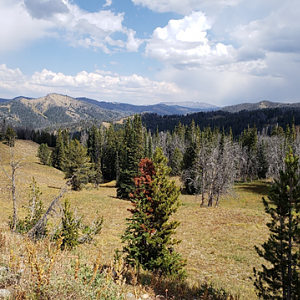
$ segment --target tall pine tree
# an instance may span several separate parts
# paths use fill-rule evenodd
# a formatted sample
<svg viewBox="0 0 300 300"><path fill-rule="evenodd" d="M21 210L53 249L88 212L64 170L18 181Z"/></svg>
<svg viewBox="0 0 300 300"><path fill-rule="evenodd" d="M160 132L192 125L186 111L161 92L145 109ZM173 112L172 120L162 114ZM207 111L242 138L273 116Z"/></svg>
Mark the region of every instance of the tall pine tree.
<svg viewBox="0 0 300 300"><path fill-rule="evenodd" d="M63 166L65 157L65 149L64 145L62 132L60 128L57 133L56 139L56 143L55 148L53 152L53 157L52 162L54 167L58 169L63 170Z"/></svg>
<svg viewBox="0 0 300 300"><path fill-rule="evenodd" d="M266 213L270 215L271 219L267 225L270 231L270 238L262 245L262 249L257 247L256 248L258 255L270 263L268 266L262 265L263 270L258 272L254 269L255 280L254 284L259 297L266 300L277 300L281 299L288 300L293 300L300 299L300 257L299 253L300 239L299 209L300 207L300 180L298 167L298 163L299 158L293 154L291 148L285 160L286 171L280 171L280 178L272 185L269 193L268 200L263 199Z"/></svg>
<svg viewBox="0 0 300 300"><path fill-rule="evenodd" d="M138 166L140 159L144 156L143 139L143 130L140 116L136 115L135 114L133 122L128 118L125 127L125 131L123 144L123 148L121 152L120 163L120 172L119 177L117 183L117 195L119 198L128 199L131 192L134 188L134 183L133 178L138 175Z"/></svg>

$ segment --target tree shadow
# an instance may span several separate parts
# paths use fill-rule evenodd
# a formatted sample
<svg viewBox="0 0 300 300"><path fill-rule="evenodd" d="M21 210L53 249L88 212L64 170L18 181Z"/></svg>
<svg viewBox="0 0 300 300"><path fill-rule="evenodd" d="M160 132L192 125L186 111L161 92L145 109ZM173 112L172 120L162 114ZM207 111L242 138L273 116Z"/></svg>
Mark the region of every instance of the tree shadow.
<svg viewBox="0 0 300 300"><path fill-rule="evenodd" d="M244 191L247 192L264 196L267 196L269 191L270 186L270 182L264 181L260 181L262 182L254 182L241 184L239 185L239 189Z"/></svg>
<svg viewBox="0 0 300 300"><path fill-rule="evenodd" d="M143 286L147 286L152 289L156 296L156 299L187 299L185 300L194 299L205 299L226 300L226 299L239 300L238 296L234 296L224 289L217 289L212 286L205 283L195 285L191 286L185 280L179 279L171 279L151 273L141 275L140 282Z"/></svg>

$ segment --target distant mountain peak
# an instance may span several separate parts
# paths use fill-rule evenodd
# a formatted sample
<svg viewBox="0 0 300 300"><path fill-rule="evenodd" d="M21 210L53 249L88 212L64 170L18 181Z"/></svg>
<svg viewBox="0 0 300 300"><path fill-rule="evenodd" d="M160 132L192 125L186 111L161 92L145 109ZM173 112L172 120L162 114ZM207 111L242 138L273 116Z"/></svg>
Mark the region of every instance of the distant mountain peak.
<svg viewBox="0 0 300 300"><path fill-rule="evenodd" d="M291 107L299 107L300 105L300 103L286 103L274 102L266 100L264 100L259 102L253 103L244 103L228 106L222 108L221 110L233 113L238 112L244 110L250 111L252 110L267 109L272 108Z"/></svg>
<svg viewBox="0 0 300 300"><path fill-rule="evenodd" d="M163 104L169 106L178 106L190 108L199 109L206 109L204 110L211 109L217 109L218 107L214 105L208 103L202 102L184 101L180 101L182 102L162 102L159 104Z"/></svg>

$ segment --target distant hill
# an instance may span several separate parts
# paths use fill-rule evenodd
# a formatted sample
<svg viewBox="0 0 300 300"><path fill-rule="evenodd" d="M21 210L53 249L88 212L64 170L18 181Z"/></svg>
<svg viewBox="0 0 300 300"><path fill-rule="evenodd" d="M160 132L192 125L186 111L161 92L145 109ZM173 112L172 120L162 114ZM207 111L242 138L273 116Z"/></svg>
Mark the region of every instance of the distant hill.
<svg viewBox="0 0 300 300"><path fill-rule="evenodd" d="M205 111L212 110L216 110L220 108L216 106L208 103L202 102L201 102L183 101L181 102L163 102L159 103L162 104L170 106L177 106L189 108L201 110Z"/></svg>
<svg viewBox="0 0 300 300"><path fill-rule="evenodd" d="M0 99L0 120L4 119L10 124L14 126L28 127L35 129L65 127L73 128L84 127L91 123L101 124L104 121L115 121L133 114L151 113L155 113L159 115L182 115L207 110L210 105L201 104L202 106L190 104L193 102L188 103L189 107L185 107L177 105L179 103L170 103L170 105L163 104L145 105L136 105L123 103L107 102L81 97L82 98L73 98L68 96L53 93L44 97L34 98L19 96L13 99ZM181 102L186 104L187 102Z"/></svg>
<svg viewBox="0 0 300 300"><path fill-rule="evenodd" d="M248 111L264 109L270 108L274 108L293 107L300 107L300 103L285 103L273 102L264 100L256 103L245 103L229 106L224 107L219 110L235 113L244 110Z"/></svg>
<svg viewBox="0 0 300 300"><path fill-rule="evenodd" d="M300 105L293 107L286 105L281 107L247 110L244 107L242 110L235 112L229 112L224 110L220 110L207 112L201 112L185 115L180 115L160 116L156 114L146 114L142 115L142 121L145 126L153 132L158 128L159 131L165 131L167 130L172 131L179 122L184 125L189 125L193 120L200 128L202 130L206 127L224 129L226 133L231 129L234 136L240 135L247 126L254 127L255 125L259 132L267 128L269 134L274 126L279 125L285 129L287 125L291 126L293 119L296 126L300 126Z"/></svg>
<svg viewBox="0 0 300 300"><path fill-rule="evenodd" d="M217 126L236 127L242 122L246 122L258 125L260 121L266 124L274 124L273 120L279 123L285 112L289 109L300 109L300 103L287 104L268 101L263 101L256 103L245 103L219 108L213 105L207 103L186 101L178 102L167 102L151 105L137 105L122 103L99 101L83 97L79 98L73 98L68 96L53 93L39 98L32 98L20 96L13 99L0 99L0 120L5 119L7 123L17 127L28 127L34 129L39 129L48 128L53 129L67 127L71 130L75 130L88 127L92 124L100 125L103 121L106 122L117 121L123 118L137 113L145 115L144 120L147 120L148 126L152 129L160 124L160 130L171 129L180 121L186 125L193 118L203 125L208 126L214 124ZM230 116L228 115L242 112L263 111L264 120L253 119L256 112L249 121L249 113L242 114L245 120L240 120L241 114ZM224 118L229 120L228 122L222 121ZM275 110L271 112L266 112L269 110ZM271 114L273 119L268 116Z"/></svg>
<svg viewBox="0 0 300 300"><path fill-rule="evenodd" d="M79 124L83 121L91 121L95 120L104 121L111 121L126 116L126 113L119 112L103 109L99 107L67 96L55 94L50 94L44 97L33 99L22 97L18 97L12 100L0 103L0 119L6 119L7 122L15 126L25 126L36 129L48 127L52 128L55 127L68 124Z"/></svg>
<svg viewBox="0 0 300 300"><path fill-rule="evenodd" d="M117 111L127 112L131 114L139 113L156 113L160 115L164 115L181 114L179 115L207 110L207 108L203 106L202 107L192 106L188 107L182 106L175 102L170 102L170 104L166 103L162 103L151 105L136 105L124 103L111 102L99 101L87 98L82 97L80 98L75 98L81 101L84 101L88 103L96 105L104 109L112 110ZM182 103L187 103L185 102L179 102Z"/></svg>

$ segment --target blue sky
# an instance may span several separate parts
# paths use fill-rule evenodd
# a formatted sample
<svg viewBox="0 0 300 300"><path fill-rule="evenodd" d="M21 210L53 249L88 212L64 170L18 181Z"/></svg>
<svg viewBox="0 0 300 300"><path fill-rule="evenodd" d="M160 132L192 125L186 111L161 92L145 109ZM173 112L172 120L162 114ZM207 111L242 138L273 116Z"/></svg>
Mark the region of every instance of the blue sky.
<svg viewBox="0 0 300 300"><path fill-rule="evenodd" d="M263 100L282 102L300 102L300 21L300 0L112 0L0 0L0 98L11 98L21 95L31 97L40 97L50 93L58 93L76 97L87 97L102 101L126 102L136 104L151 104L169 101L186 101L205 102L221 106L245 102L257 102Z"/></svg>

